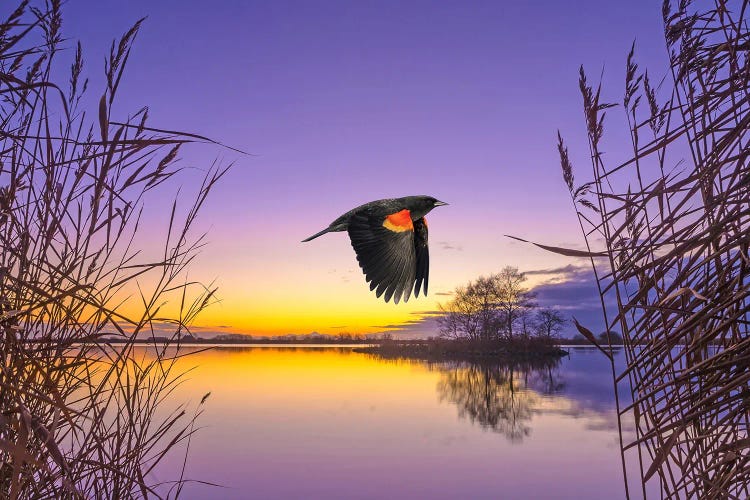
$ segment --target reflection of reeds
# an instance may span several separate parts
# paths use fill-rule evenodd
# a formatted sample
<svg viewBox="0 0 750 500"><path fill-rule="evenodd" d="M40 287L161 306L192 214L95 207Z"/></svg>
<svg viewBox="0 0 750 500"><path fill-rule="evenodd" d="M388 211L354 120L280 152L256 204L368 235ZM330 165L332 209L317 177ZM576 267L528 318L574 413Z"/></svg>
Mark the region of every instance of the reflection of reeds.
<svg viewBox="0 0 750 500"><path fill-rule="evenodd" d="M99 348L91 343L107 332L131 339L167 324L175 339L210 300L214 291L201 288L196 297L180 279L202 241L189 236L192 224L210 189L226 170L211 168L194 201L183 218L174 202L162 254L154 259L140 255L137 245L144 198L180 170L174 166L180 145L204 139L197 136L149 128L145 108L121 123L111 113L139 21L113 46L105 64L106 88L100 98L96 121L92 124L81 107L89 82L82 77L83 59L80 44L75 50L69 76L54 78L62 45L60 2L52 0L39 10L30 8L24 0L0 27L0 301L0 497L21 498L128 498L180 490L181 478L157 491L152 472L170 449L190 438L194 416L181 406L169 414L162 406L181 378L174 368L175 356L160 351L155 359L137 359L131 343ZM164 303L171 295L179 305L174 318L162 311Z"/></svg>
<svg viewBox="0 0 750 500"><path fill-rule="evenodd" d="M639 454L641 483L656 481L669 498L746 498L750 493L750 440L748 436L750 380L750 253L750 35L747 24L749 0L710 3L701 11L682 1L674 11L666 1L664 9L665 37L670 56L671 88L657 89L635 63L634 50L628 55L624 107L632 143L632 158L619 165L607 165L601 152L605 110L613 105L601 102L599 89L590 86L582 69L580 81L595 181L576 190L567 151L561 139L559 145L564 178L574 198L587 243L605 242L607 259L594 264L603 305L616 303L616 313L605 313L609 329L623 332L628 368L615 374L616 386L622 384L632 391L633 404L621 409L622 417L631 412L637 426L637 439L622 446L628 454L632 449ZM596 202L589 202L585 192L590 190Z"/></svg>

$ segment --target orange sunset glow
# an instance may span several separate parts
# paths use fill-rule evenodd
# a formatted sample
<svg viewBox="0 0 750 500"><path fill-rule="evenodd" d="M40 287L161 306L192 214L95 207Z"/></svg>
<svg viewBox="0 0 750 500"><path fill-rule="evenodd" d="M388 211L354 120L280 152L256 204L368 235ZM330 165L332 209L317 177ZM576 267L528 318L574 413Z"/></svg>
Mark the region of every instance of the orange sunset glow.
<svg viewBox="0 0 750 500"><path fill-rule="evenodd" d="M750 280L748 187L750 174L750 0L513 1L397 0L9 0L0 9L0 500L74 499L193 500L576 500L678 498L747 498L750 493Z"/></svg>

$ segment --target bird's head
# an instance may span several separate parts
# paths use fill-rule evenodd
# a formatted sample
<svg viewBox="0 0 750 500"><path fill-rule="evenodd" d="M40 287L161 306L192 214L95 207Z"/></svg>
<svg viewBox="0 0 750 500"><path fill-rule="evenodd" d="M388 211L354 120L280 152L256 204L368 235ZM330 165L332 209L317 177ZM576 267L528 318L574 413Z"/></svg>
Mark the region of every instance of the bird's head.
<svg viewBox="0 0 750 500"><path fill-rule="evenodd" d="M408 198L408 201L407 205L412 215L412 219L415 220L424 216L436 207L441 206L448 205L448 203L442 202L431 196L414 196Z"/></svg>

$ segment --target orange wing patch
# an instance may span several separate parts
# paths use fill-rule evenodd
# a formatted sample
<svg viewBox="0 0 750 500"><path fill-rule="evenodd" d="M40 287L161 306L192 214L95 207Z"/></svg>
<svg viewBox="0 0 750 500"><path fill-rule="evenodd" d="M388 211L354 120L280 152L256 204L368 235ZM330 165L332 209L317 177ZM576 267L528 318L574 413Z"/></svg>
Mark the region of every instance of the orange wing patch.
<svg viewBox="0 0 750 500"><path fill-rule="evenodd" d="M396 213L386 216L382 226L392 231L396 232L413 231L413 223L411 219L410 210L405 209Z"/></svg>

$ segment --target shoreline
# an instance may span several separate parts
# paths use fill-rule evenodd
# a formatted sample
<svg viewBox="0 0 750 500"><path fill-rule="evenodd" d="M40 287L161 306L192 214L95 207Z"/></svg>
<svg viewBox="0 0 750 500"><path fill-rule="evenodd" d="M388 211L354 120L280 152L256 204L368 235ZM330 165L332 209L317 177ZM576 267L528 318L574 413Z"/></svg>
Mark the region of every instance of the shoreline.
<svg viewBox="0 0 750 500"><path fill-rule="evenodd" d="M531 339L520 339L511 341L478 341L456 340L442 340L382 342L367 347L355 348L354 352L372 355L387 359L413 359L429 361L498 361L517 362L554 360L568 356L569 352L563 349L557 344L547 340Z"/></svg>

